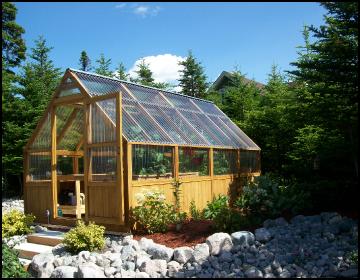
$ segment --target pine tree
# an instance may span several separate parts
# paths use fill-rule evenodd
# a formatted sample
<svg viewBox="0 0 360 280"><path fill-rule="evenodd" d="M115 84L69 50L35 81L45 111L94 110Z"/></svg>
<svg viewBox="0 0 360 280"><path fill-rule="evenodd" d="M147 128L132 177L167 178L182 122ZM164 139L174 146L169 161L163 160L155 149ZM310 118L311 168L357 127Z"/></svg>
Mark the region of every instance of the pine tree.
<svg viewBox="0 0 360 280"><path fill-rule="evenodd" d="M25 59L26 46L24 40L21 36L25 33L24 29L15 22L17 11L15 5L9 2L2 2L2 57L5 63L5 68L8 70L13 67L20 66L21 61Z"/></svg>
<svg viewBox="0 0 360 280"><path fill-rule="evenodd" d="M95 68L95 73L99 74L100 75L112 77L113 76L113 72L110 70L111 60L112 59L106 59L103 53L99 56L101 57L97 60L96 61L98 64L97 68Z"/></svg>
<svg viewBox="0 0 360 280"><path fill-rule="evenodd" d="M137 66L138 68L139 69L134 72L137 74L137 78L134 79L135 82L143 85L152 86L154 81L154 79L152 76L153 74L149 67L149 64L146 64L144 59L142 59L140 63Z"/></svg>
<svg viewBox="0 0 360 280"><path fill-rule="evenodd" d="M121 62L120 62L117 68L116 70L115 68L115 72L114 77L115 77L121 80L127 81L129 79L129 75L130 74L126 73L126 69L123 63Z"/></svg>
<svg viewBox="0 0 360 280"><path fill-rule="evenodd" d="M90 71L91 69L91 61L87 54L85 50L84 49L81 53L79 61L80 69L80 70L85 71Z"/></svg>
<svg viewBox="0 0 360 280"><path fill-rule="evenodd" d="M178 72L180 72L179 86L182 88L181 93L187 95L195 97L201 98L205 97L206 87L207 89L206 77L203 68L200 63L196 61L191 51L189 51L188 55L185 61L179 62L179 65L184 66L184 68Z"/></svg>

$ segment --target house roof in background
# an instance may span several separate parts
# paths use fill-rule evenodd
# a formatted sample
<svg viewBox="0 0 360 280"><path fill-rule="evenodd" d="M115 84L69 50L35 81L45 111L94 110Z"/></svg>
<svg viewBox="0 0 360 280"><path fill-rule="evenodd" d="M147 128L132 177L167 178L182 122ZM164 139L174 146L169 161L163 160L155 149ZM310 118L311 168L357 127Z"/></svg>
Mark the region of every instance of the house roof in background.
<svg viewBox="0 0 360 280"><path fill-rule="evenodd" d="M232 81L233 79L233 72L223 71L222 72L212 85L210 88L214 90L219 90L226 81ZM244 76L243 79L243 80L245 84L249 83L254 82L256 87L259 89L263 89L265 86L265 85L259 82L245 78Z"/></svg>

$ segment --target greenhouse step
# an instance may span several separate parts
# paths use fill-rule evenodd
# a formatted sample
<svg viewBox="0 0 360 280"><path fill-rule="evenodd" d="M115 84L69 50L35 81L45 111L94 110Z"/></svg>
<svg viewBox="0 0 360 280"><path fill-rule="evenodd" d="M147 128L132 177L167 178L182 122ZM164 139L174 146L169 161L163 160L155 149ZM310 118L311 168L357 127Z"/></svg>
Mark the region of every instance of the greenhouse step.
<svg viewBox="0 0 360 280"><path fill-rule="evenodd" d="M51 252L51 251L53 248L53 246L42 245L38 244L30 243L22 243L20 244L15 246L14 249L16 249L19 253L19 258L22 258L31 260L34 256L38 254L43 253Z"/></svg>
<svg viewBox="0 0 360 280"><path fill-rule="evenodd" d="M31 260L22 258L19 258L20 263L23 265L25 271L27 271L29 266L31 262Z"/></svg>
<svg viewBox="0 0 360 280"><path fill-rule="evenodd" d="M29 243L33 243L50 246L55 246L61 243L63 239L64 233L65 232L55 231L49 231L51 230L43 232L31 234L27 236L27 240Z"/></svg>

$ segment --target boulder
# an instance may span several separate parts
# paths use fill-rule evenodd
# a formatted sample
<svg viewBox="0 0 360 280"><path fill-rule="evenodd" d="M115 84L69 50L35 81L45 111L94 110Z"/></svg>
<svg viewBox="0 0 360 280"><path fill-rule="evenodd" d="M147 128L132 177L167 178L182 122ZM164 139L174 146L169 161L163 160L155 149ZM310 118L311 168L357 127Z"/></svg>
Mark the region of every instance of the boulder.
<svg viewBox="0 0 360 280"><path fill-rule="evenodd" d="M181 247L174 249L174 254L173 258L176 262L184 264L185 263L192 259L194 250L192 248L184 246L185 247Z"/></svg>
<svg viewBox="0 0 360 280"><path fill-rule="evenodd" d="M95 264L90 262L78 266L78 278L106 278L105 273L104 275L104 270Z"/></svg>
<svg viewBox="0 0 360 280"><path fill-rule="evenodd" d="M243 247L248 247L254 244L255 240L255 237L253 233L246 231L238 231L240 232L235 232L231 234L232 241L234 245L239 245Z"/></svg>
<svg viewBox="0 0 360 280"><path fill-rule="evenodd" d="M144 272L150 276L150 278L157 278L162 274L166 274L166 261L164 260L153 260L149 259L149 260L144 261L139 268L139 271Z"/></svg>
<svg viewBox="0 0 360 280"><path fill-rule="evenodd" d="M153 259L160 259L165 260L168 262L172 259L173 255L174 249L159 244L153 243L154 244L150 244L147 249L147 253L153 257Z"/></svg>
<svg viewBox="0 0 360 280"><path fill-rule="evenodd" d="M143 255L137 255L135 258L135 267L138 268L141 266L144 261L150 260L151 259L147 256Z"/></svg>
<svg viewBox="0 0 360 280"><path fill-rule="evenodd" d="M197 244L194 249L193 255L193 259L192 260L200 264L207 260L207 259L210 255L209 247L207 243L200 243L202 244Z"/></svg>
<svg viewBox="0 0 360 280"><path fill-rule="evenodd" d="M51 278L77 278L77 273L78 269L76 267L66 266L60 266L56 268L55 268L50 277Z"/></svg>
<svg viewBox="0 0 360 280"><path fill-rule="evenodd" d="M287 226L288 224L288 222L282 217L280 217L274 220L274 224L277 226Z"/></svg>
<svg viewBox="0 0 360 280"><path fill-rule="evenodd" d="M255 237L257 241L262 242L266 242L270 240L271 238L271 234L267 229L263 228L260 228L255 230Z"/></svg>
<svg viewBox="0 0 360 280"><path fill-rule="evenodd" d="M124 261L129 260L133 260L135 256L136 252L133 248L132 245L126 245L124 246L123 247L121 253L121 259Z"/></svg>
<svg viewBox="0 0 360 280"><path fill-rule="evenodd" d="M177 261L170 261L167 265L168 270L167 271L167 276L171 277L175 277L179 271L182 267Z"/></svg>
<svg viewBox="0 0 360 280"><path fill-rule="evenodd" d="M54 263L55 257L53 254L49 253L45 253L43 254L39 254L34 256L31 263L30 264L29 268L30 272L36 276L38 278L49 278L51 275L55 267L54 268Z"/></svg>
<svg viewBox="0 0 360 280"><path fill-rule="evenodd" d="M258 269L255 267L251 267L247 269L246 269L245 273L246 277L251 278L261 278L263 277L263 273Z"/></svg>
<svg viewBox="0 0 360 280"><path fill-rule="evenodd" d="M107 267L104 269L104 273L106 277L110 277L110 276L115 274L117 270L115 267Z"/></svg>
<svg viewBox="0 0 360 280"><path fill-rule="evenodd" d="M148 239L144 237L142 237L138 243L138 246L139 244L141 250L147 251L147 250L150 245L154 244L154 241L152 239Z"/></svg>
<svg viewBox="0 0 360 280"><path fill-rule="evenodd" d="M210 236L206 239L206 243L207 243L209 247L209 251L211 255L217 255L221 253L223 251L231 251L233 245L230 234L219 232L221 233L216 233Z"/></svg>

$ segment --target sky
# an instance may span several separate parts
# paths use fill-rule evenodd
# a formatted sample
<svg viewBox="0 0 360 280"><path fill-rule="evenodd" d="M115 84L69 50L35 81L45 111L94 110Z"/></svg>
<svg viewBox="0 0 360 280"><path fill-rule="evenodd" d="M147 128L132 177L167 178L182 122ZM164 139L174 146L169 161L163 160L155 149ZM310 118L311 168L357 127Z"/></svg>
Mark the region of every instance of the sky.
<svg viewBox="0 0 360 280"><path fill-rule="evenodd" d="M281 71L294 69L288 64L298 59L297 46L303 45L302 29L304 25L320 26L324 21L325 9L315 2L298 2L292 3L276 2L272 3L230 2L194 2L190 3L182 2L95 2L45 3L17 2L18 13L16 21L25 29L24 37L29 53L39 35L43 35L49 46L53 47L50 56L56 66L62 69L71 68L79 69L79 58L82 50L86 50L94 67L101 53L112 60L112 68L115 69L119 62L123 63L131 76L135 76L136 65L143 59L148 63L156 81L177 84L179 66L178 62L184 60L190 50L203 67L209 83L215 81L223 70L232 71L237 67L246 77L265 84L272 65L276 63Z"/></svg>

